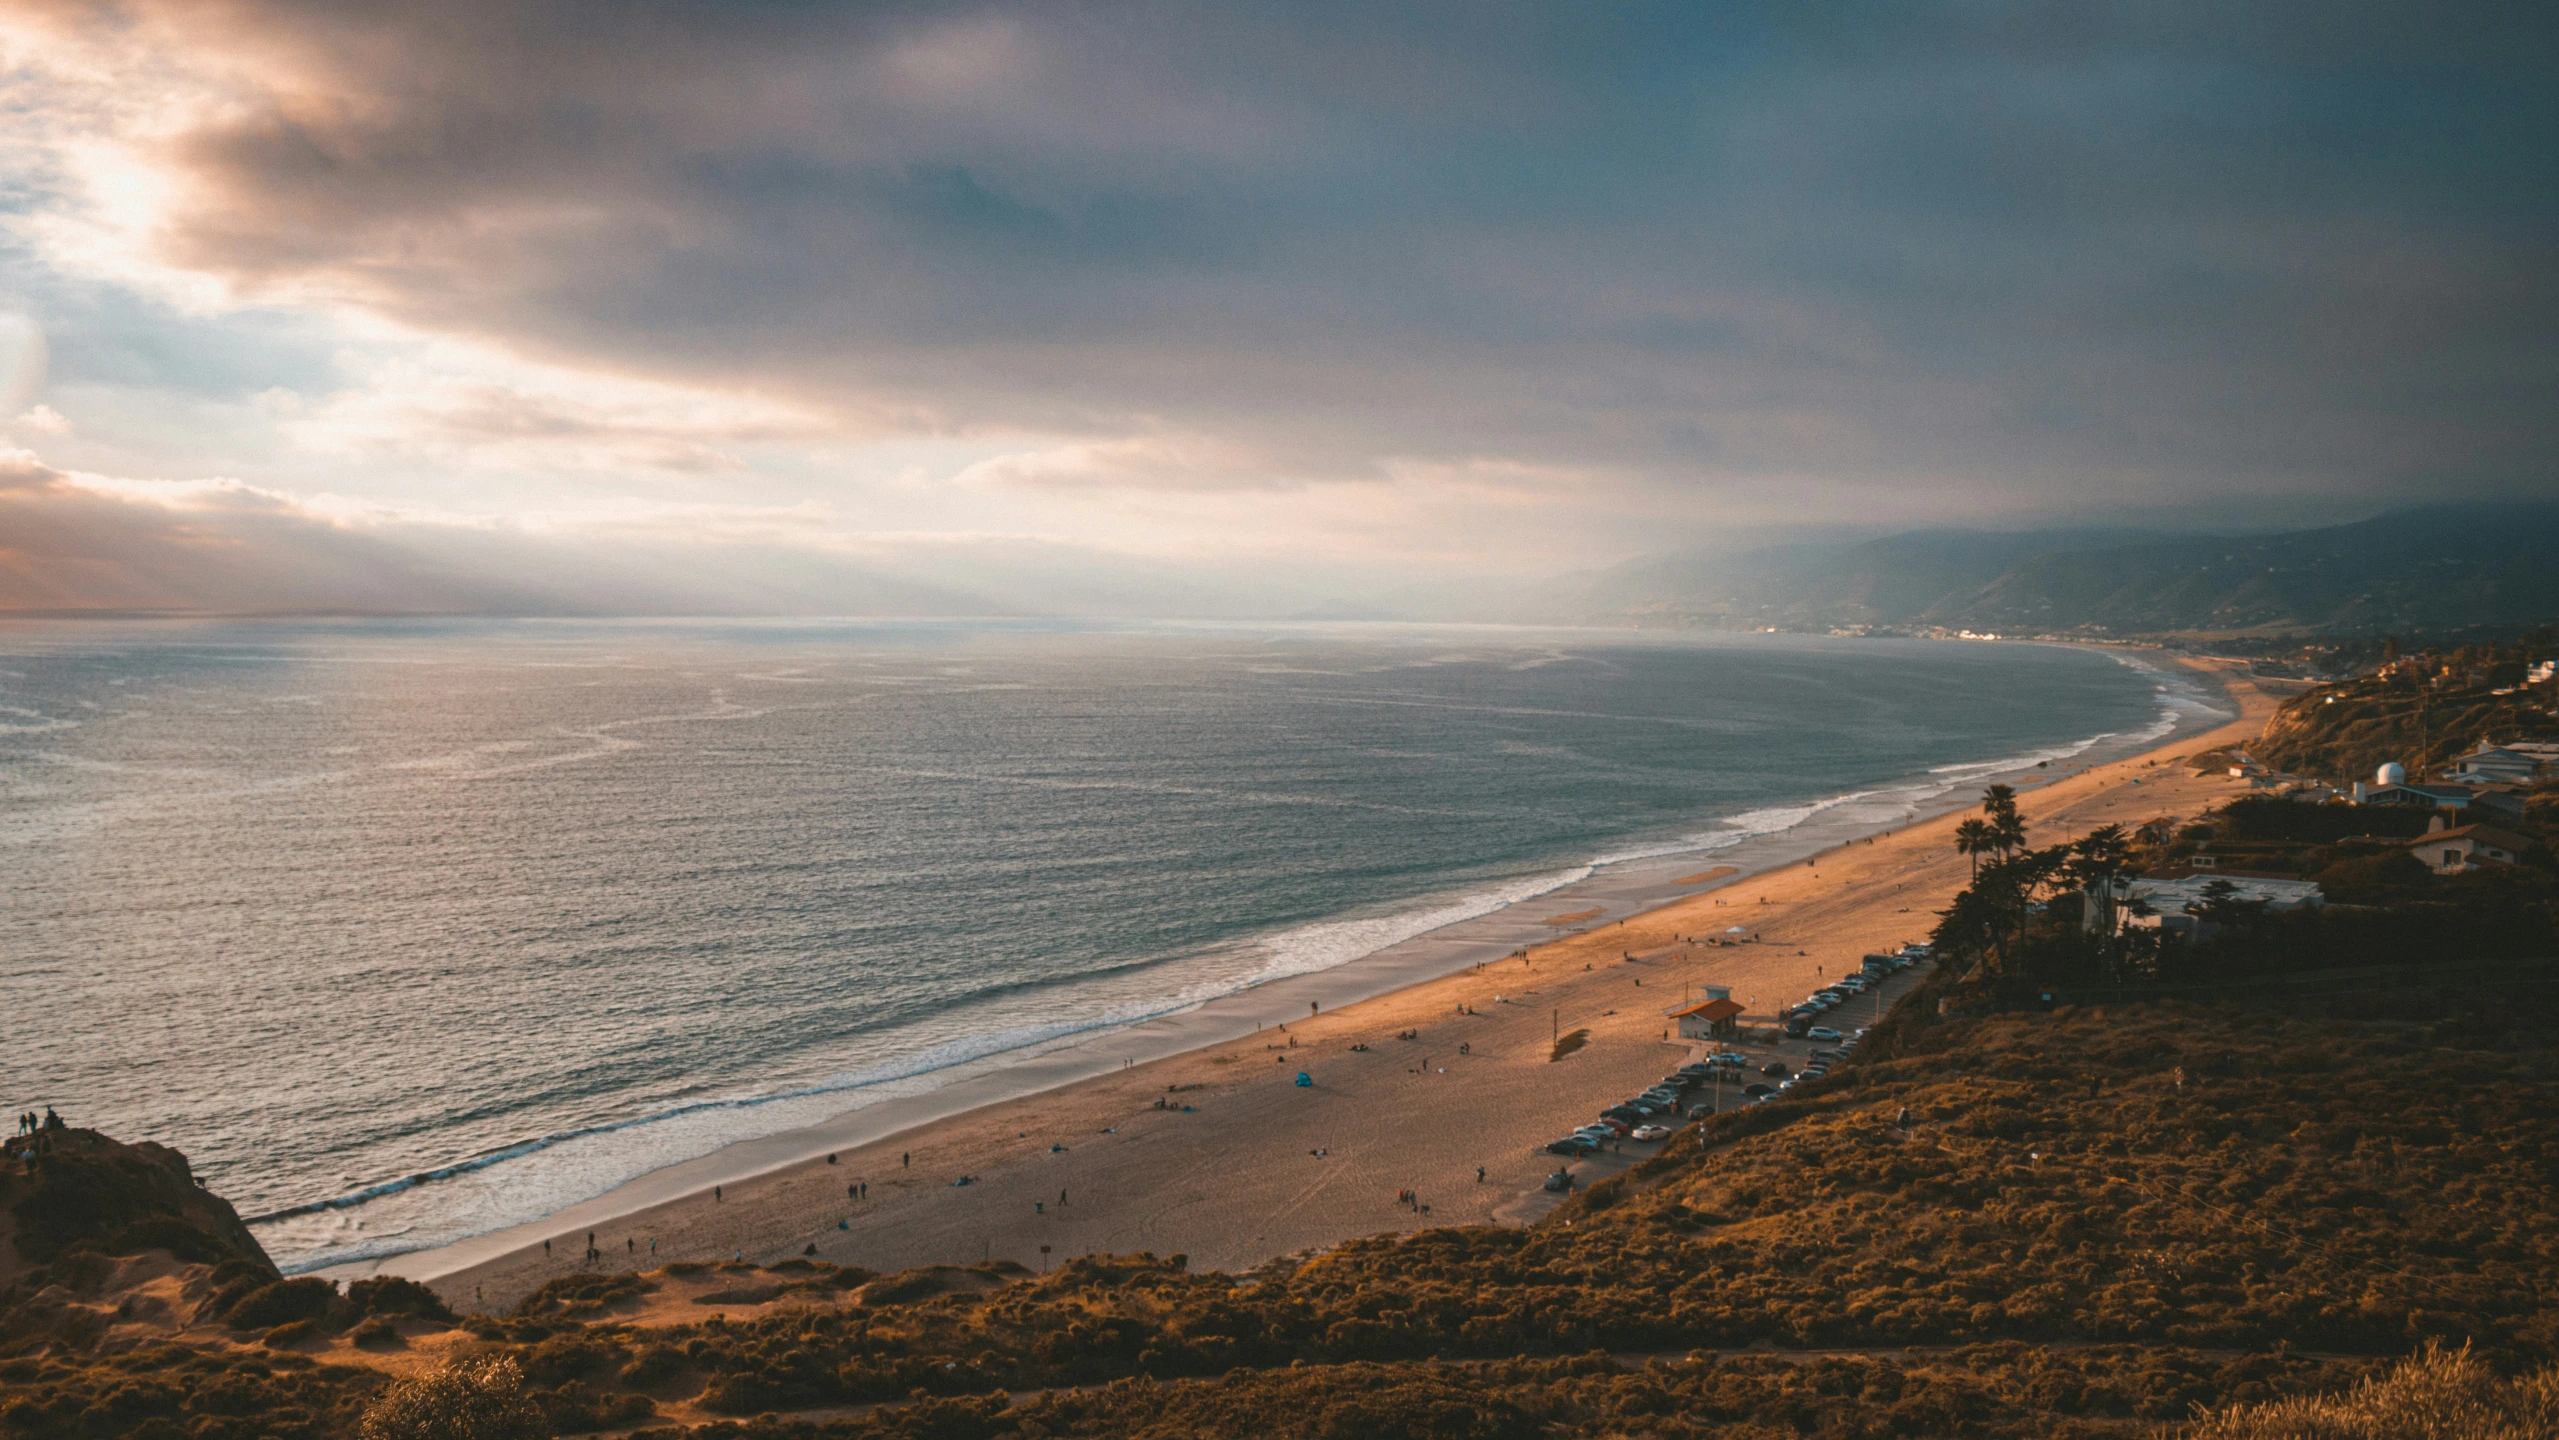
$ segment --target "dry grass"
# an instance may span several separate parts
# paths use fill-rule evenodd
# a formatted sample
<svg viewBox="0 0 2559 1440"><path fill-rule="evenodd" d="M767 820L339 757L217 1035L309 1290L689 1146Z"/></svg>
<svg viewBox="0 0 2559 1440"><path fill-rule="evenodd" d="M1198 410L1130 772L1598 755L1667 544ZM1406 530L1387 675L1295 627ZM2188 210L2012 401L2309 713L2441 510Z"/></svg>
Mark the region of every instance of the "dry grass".
<svg viewBox="0 0 2559 1440"><path fill-rule="evenodd" d="M2203 1416L2191 1425L2162 1432L2163 1440L2546 1440L2559 1435L2559 1367L2542 1367L2512 1379L2499 1375L2465 1348L2450 1351L2430 1344L2422 1353L2342 1394L2306 1396L2229 1407Z"/></svg>
<svg viewBox="0 0 2559 1440"><path fill-rule="evenodd" d="M914 1271L888 1278L798 1262L749 1274L564 1279L503 1320L381 1316L423 1353L480 1352L512 1361L545 1425L565 1434L736 1417L735 1435L1030 1440L1047 1435L1876 1437L1937 1435L2094 1440L2195 1415L2198 1438L2548 1435L2550 1380L2495 1381L2489 1372L2559 1361L2559 1054L2551 999L2530 987L2466 996L2437 991L2366 1018L2175 1004L1941 1020L1930 1003L1902 1007L1839 1074L1794 1098L1717 1118L1528 1230L1470 1227L1370 1238L1248 1277L1191 1273L1180 1257L1084 1257L1045 1274ZM314 1355L260 1348L244 1331L120 1349L78 1313L23 1297L0 1357L0 1429L13 1437L345 1440L398 1367L340 1343ZM693 1316L690 1304L636 1313L650 1283L688 1295L713 1281L747 1313ZM2438 1339L2449 1347L2358 1390L2358 1378ZM1838 1353L1803 1363L1733 1353L1758 1344ZM207 1281L208 1312L281 1304L225 1295Z"/></svg>

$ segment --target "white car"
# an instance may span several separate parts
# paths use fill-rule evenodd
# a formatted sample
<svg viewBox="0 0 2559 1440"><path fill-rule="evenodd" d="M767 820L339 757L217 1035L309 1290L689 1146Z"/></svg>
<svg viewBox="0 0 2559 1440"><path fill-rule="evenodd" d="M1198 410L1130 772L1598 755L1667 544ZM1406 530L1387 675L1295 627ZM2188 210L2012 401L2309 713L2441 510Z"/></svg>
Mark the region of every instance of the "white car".
<svg viewBox="0 0 2559 1440"><path fill-rule="evenodd" d="M1834 1028L1816 1026L1807 1031L1807 1037L1813 1041L1826 1042L1840 1041L1844 1038L1840 1032Z"/></svg>
<svg viewBox="0 0 2559 1440"><path fill-rule="evenodd" d="M1668 1127L1647 1124L1636 1128L1631 1134L1630 1138L1639 1141L1652 1141L1661 1139L1672 1133Z"/></svg>

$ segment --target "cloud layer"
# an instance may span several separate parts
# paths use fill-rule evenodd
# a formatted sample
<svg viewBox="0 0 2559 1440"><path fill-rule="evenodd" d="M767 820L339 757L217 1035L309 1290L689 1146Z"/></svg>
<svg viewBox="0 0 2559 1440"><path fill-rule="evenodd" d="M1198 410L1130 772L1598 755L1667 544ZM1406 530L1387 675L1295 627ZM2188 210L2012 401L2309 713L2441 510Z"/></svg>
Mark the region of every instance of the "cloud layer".
<svg viewBox="0 0 2559 1440"><path fill-rule="evenodd" d="M2553 28L2516 8L2369 5L1968 7L697 3L132 0L29 9L14 23L23 103L49 119L16 232L27 309L103 315L102 288L156 314L120 349L53 329L60 410L109 461L186 474L178 425L83 414L73 402L197 393L284 490L331 489L492 515L623 502L833 506L855 529L999 532L1169 556L1225 549L1275 572L1285 547L1371 572L1600 562L1736 524L1913 523L2190 505L2256 519L2444 494L2550 493L2559 324Z"/></svg>

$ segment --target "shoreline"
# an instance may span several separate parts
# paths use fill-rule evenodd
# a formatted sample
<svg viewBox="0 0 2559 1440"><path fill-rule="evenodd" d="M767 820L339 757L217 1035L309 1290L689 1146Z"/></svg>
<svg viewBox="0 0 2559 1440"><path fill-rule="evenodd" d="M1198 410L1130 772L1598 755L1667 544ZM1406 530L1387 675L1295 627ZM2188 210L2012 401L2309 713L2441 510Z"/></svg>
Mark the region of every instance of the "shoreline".
<svg viewBox="0 0 2559 1440"><path fill-rule="evenodd" d="M1075 1107L1079 1090L1141 1088L1134 1093L1165 1094L1153 1077L1167 1067L1196 1069L1210 1050L1252 1042L1259 1028L1291 1024L1306 1038L1308 1006L1320 1006L1319 1033L1360 1024L1371 1012L1412 1009L1428 991L1457 984L1526 948L1534 956L1599 949L1598 936L1637 921L1648 932L1673 912L1722 908L1719 892L1782 875L1797 862L1927 828L1970 806L1970 786L2006 778L2032 798L2099 771L2143 764L2197 736L2247 722L2246 698L2219 667L2181 661L2189 675L2215 676L2243 706L2239 722L2195 713L2143 748L2091 764L2070 757L2046 774L2027 764L2004 770L1987 761L1940 794L1917 802L1878 831L1872 817L1853 827L1824 826L1819 812L1789 827L1711 850L1688 848L1625 863L1403 941L1337 967L1271 981L1129 1027L1065 1039L1036 1054L1000 1056L929 1089L852 1109L821 1123L742 1141L648 1174L541 1219L440 1246L304 1270L338 1279L393 1272L455 1288L455 1303L475 1302L489 1279L540 1258L542 1240L611 1227L652 1229L670 1210L697 1208L714 1190L761 1191L846 1151L866 1152L855 1167L877 1180L887 1141L903 1136L909 1151L950 1130L986 1131L994 1111ZM719 1258L765 1247L683 1241L658 1258ZM1551 927L1535 916L1586 906L1601 899L1603 915L1573 927ZM1738 866L1738 873L1688 885L1674 883L1705 862ZM1869 947L1920 937L1920 926L1904 923L1905 935L1871 937ZM1659 1072L1657 1059L1639 1063L1633 1089ZM746 1212L712 1200L733 1221ZM990 1255L998 1242L989 1234L978 1248ZM1850 808L1834 797L1824 808Z"/></svg>

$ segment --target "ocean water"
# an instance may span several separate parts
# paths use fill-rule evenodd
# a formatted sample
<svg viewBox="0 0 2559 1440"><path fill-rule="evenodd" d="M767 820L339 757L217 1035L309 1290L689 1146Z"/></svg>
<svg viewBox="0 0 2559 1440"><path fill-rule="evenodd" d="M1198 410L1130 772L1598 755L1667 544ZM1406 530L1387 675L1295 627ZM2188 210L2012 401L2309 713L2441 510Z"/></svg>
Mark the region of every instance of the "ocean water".
<svg viewBox="0 0 2559 1440"><path fill-rule="evenodd" d="M0 633L0 1100L183 1149L290 1269L422 1249L540 1217L657 1168L931 1085L952 1066L1052 1048L1278 977L1309 973L1643 857L1700 857L1859 803L1884 819L2008 764L2131 748L2208 703L2176 677L2128 658L2058 647L1766 637L1686 637L1472 628L412 621L312 623L16 623Z"/></svg>

